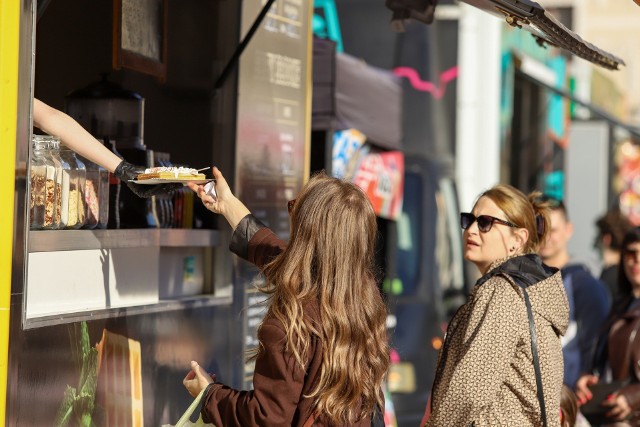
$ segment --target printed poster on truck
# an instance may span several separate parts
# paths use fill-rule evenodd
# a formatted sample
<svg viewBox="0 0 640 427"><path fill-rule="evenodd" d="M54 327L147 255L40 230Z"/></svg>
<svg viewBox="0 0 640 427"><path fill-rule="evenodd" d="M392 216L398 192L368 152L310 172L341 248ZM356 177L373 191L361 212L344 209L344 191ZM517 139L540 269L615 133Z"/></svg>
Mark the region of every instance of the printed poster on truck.
<svg viewBox="0 0 640 427"><path fill-rule="evenodd" d="M353 178L353 182L365 191L373 205L375 212L379 217L394 220L398 218L402 210L403 194L404 162L404 157L402 152L398 151L380 151L372 149L369 153L365 155L359 165Z"/></svg>
<svg viewBox="0 0 640 427"><path fill-rule="evenodd" d="M351 180L365 191L371 202L377 215L382 218L394 220L398 218L402 210L404 167L404 157L401 151L386 151L378 149L366 142L366 136L355 128L334 132L332 156L332 174L337 177Z"/></svg>

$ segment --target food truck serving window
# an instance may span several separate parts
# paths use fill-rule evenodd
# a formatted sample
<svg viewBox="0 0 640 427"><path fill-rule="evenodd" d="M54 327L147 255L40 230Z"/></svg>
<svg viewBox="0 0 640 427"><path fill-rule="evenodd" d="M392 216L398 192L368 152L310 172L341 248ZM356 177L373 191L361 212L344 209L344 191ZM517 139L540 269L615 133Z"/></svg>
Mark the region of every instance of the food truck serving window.
<svg viewBox="0 0 640 427"><path fill-rule="evenodd" d="M232 304L231 255L225 245L228 229L216 230L216 217L206 210L189 189L147 199L139 198L106 170L74 154L54 153L48 146L34 147L32 135L25 137L27 150L24 230L26 248L22 322L24 328L185 308ZM235 132L229 130L236 117L229 113L216 119L224 124L215 129L211 119L213 85L220 70L214 70L215 58L229 58L237 42L239 21L224 28L211 25L226 8L216 2L190 3L149 2L171 8L172 14L150 14L150 23L143 14L123 18L135 18L141 32L162 36L168 66L162 76L145 72L123 61L114 66L113 36L118 30L112 20L114 7L124 2L98 2L76 7L66 0L38 2L36 25L30 36L35 40L34 62L24 65L29 76L33 67L34 83L26 94L70 115L97 139L132 164L145 168L155 166L205 168L215 163L233 180L232 149ZM226 85L218 97L233 108L234 85ZM45 133L36 127L33 134ZM31 123L24 123L30 134ZM190 19L173 19L179 15ZM212 172L203 171L209 179Z"/></svg>

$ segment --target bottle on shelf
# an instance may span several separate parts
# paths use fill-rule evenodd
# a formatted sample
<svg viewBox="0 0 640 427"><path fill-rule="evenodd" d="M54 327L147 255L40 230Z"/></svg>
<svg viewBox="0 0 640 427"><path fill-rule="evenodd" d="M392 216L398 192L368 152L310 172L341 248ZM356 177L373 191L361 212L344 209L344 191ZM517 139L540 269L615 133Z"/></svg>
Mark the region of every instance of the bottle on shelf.
<svg viewBox="0 0 640 427"><path fill-rule="evenodd" d="M121 181L114 174L109 172L108 175L108 184L109 188L108 197L108 211L106 215L108 219L107 228L112 229L120 229L120 199ZM116 141L108 137L103 137L103 144L117 156L121 157L116 148Z"/></svg>

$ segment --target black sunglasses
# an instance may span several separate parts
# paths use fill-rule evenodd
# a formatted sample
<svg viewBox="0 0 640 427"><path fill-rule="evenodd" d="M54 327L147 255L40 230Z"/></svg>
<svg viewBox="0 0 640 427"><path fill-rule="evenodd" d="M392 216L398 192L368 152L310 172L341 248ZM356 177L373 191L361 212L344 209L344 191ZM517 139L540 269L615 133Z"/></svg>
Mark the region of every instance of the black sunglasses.
<svg viewBox="0 0 640 427"><path fill-rule="evenodd" d="M490 231L494 223L494 222L516 228L518 227L514 224L509 222L492 216L486 215L481 215L477 217L471 213L460 213L460 222L462 229L466 230L477 220L479 230L486 233Z"/></svg>

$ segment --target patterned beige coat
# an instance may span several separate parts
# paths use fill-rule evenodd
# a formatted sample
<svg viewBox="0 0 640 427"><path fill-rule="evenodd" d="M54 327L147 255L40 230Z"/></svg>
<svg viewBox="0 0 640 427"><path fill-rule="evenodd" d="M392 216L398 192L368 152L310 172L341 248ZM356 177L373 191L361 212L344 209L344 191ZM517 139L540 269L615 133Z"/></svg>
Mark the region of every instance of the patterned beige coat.
<svg viewBox="0 0 640 427"><path fill-rule="evenodd" d="M532 355L527 313L522 290L503 276L494 276L474 288L467 303L458 310L449 324L444 346L440 353L432 397L432 414L426 425L430 427L505 426L523 427L528 426L542 426ZM548 426L559 426L559 411L560 393L563 380L563 361L560 338L568 326L569 308L560 272L553 273L548 270L528 290L534 314ZM540 271L544 268L536 255L527 255L528 259L535 259ZM508 260L502 260L492 264L491 271Z"/></svg>

